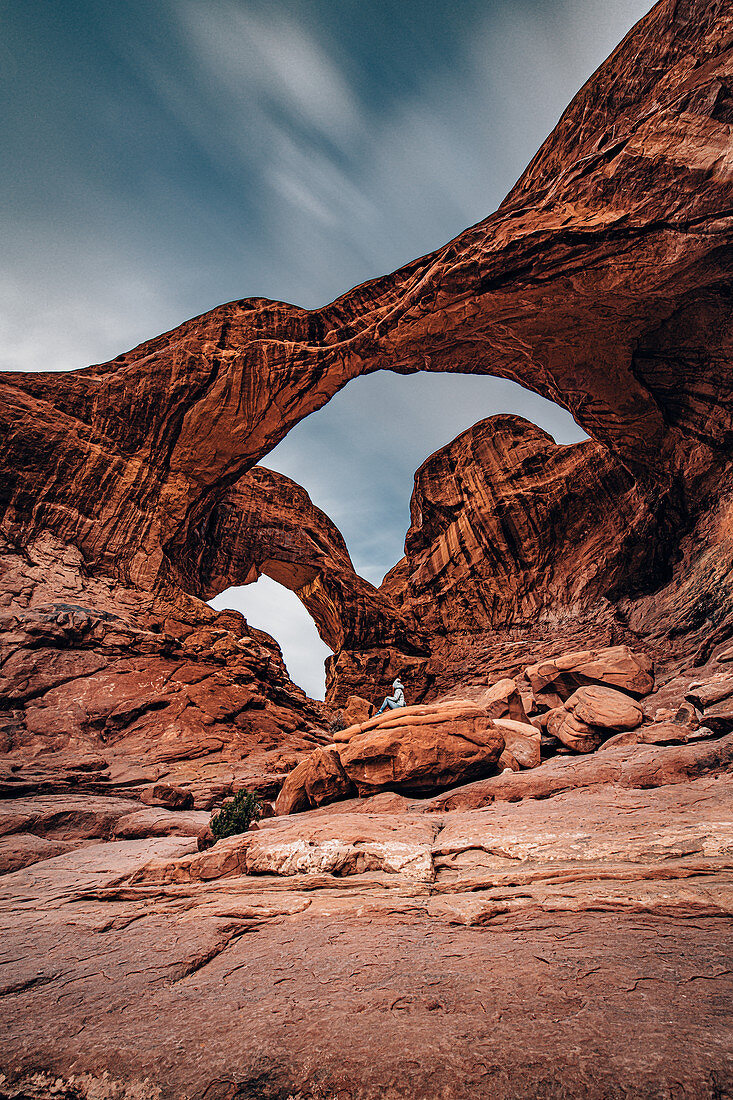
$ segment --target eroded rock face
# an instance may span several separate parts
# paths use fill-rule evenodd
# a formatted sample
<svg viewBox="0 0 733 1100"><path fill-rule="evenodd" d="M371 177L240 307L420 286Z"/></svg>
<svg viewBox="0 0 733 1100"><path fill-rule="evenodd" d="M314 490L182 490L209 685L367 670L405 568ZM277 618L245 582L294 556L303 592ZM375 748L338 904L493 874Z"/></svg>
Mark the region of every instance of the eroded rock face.
<svg viewBox="0 0 733 1100"><path fill-rule="evenodd" d="M105 364L67 375L0 375L0 689L0 932L5 960L0 987L0 1087L11 1096L221 1096L476 1097L658 1095L723 1096L733 1090L733 1071L720 1044L730 1025L730 966L721 949L733 909L730 862L733 711L727 673L733 617L731 310L733 12L713 0L663 0L586 85L497 213L436 252L312 312L258 298L227 304ZM592 438L567 449L517 417L496 417L463 433L418 470L405 556L378 591L356 576L339 533L299 486L254 465L297 423L356 376L378 369L471 372L512 378L568 408ZM332 716L291 685L274 642L232 613L216 615L200 598L264 572L295 590L337 652L329 665L329 701L379 696L400 673L412 701L446 700L371 720L359 703L353 726L326 743ZM294 811L208 849L208 814L145 805L161 783L208 807L239 786L277 795ZM541 726L555 723L599 751L541 762ZM693 721L673 722L687 693ZM497 775L502 749L513 771Z"/></svg>
<svg viewBox="0 0 733 1100"><path fill-rule="evenodd" d="M642 652L632 652L627 646L616 646L600 650L565 653L527 667L524 674L532 688L535 698L542 702L551 703L567 700L576 689L590 685L601 685L622 691L638 698L649 694L654 688L654 679L652 662L647 654ZM603 698L602 692L597 698Z"/></svg>
<svg viewBox="0 0 733 1100"><path fill-rule="evenodd" d="M549 712L546 721L547 732L572 750L585 753L595 751L611 733L635 729L642 724L643 714L641 706L629 696L610 688L601 686L590 686L576 690L563 705Z"/></svg>
<svg viewBox="0 0 733 1100"><path fill-rule="evenodd" d="M367 1100L381 1095L426 1100L438 1094L465 1100L485 1092L487 1055L493 1067L492 1094L503 1100L534 1100L543 1080L547 1099L563 1093L603 1100L619 1089L650 1097L663 1090L710 1098L730 1091L733 1070L720 1044L728 1029L732 989L725 951L733 900L729 854L733 836L730 777L733 748L730 738L712 745L638 746L644 764L633 772L623 750L603 749L593 757L567 758L517 776L497 776L419 804L387 794L264 823L262 828L198 854L192 835L96 843L0 877L0 934L8 958L0 984L0 1060L9 1097L57 1096L77 1100L119 1093L151 1100L245 1092L262 1097L342 1095ZM197 1056L180 1056L191 1043L192 1004L196 1005ZM569 1059L563 1043L571 1017L576 1057ZM105 1013L99 1027L88 1024L102 1006Z"/></svg>
<svg viewBox="0 0 733 1100"><path fill-rule="evenodd" d="M570 447L556 445L548 434L518 416L504 415L482 420L429 458L416 473L405 557L385 579L382 589L395 603L418 612L432 633L475 632L536 618L538 613L590 604L624 587L629 575L644 570L643 556L659 553L658 540L641 537L653 527L653 519L634 480L605 447L591 441Z"/></svg>
<svg viewBox="0 0 733 1100"><path fill-rule="evenodd" d="M0 556L0 690L1 786L20 791L53 791L82 786L90 790L149 789L152 801L155 787L185 788L182 799L206 807L240 786L250 786L274 797L283 779L280 758L285 748L302 757L325 738L325 713L290 682L276 643L262 632L249 630L238 612L219 613L175 588L156 595L91 574L79 551L46 534L37 538L22 553L6 544Z"/></svg>

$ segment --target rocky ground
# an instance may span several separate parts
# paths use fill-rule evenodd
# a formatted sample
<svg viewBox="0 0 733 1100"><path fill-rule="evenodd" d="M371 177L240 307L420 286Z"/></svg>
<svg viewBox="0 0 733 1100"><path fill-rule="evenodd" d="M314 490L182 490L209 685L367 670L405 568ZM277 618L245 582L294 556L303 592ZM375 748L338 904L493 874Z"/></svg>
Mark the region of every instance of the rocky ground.
<svg viewBox="0 0 733 1100"><path fill-rule="evenodd" d="M318 748L291 772L285 787L303 788L319 756L379 739L382 770L384 740L401 747L380 792L359 798L327 782L307 787L324 805L300 813L287 794L284 815L262 820L247 832L209 845L209 812L146 804L186 794L168 785L142 788L141 798L81 789L17 796L0 803L0 1017L1 1096L119 1098L247 1097L354 1098L400 1097L733 1096L733 1050L730 1006L733 993L733 719L705 727L697 707L688 700L674 721L648 719L630 731L609 732L596 752L558 754L415 799L393 788L424 781L424 754L433 752L436 713L453 769L459 733L472 738L463 764L475 767L475 740L492 745L505 717L475 717L480 708L451 702L411 708L336 733L332 748ZM540 693L591 668L598 674L599 657L560 659L531 670ZM486 693L496 711L517 704L518 692L501 685ZM720 673L687 692L701 702L731 678ZM625 676L644 688L645 671L635 664ZM644 699L646 709L658 712L654 691ZM489 732L476 739L475 725L483 721Z"/></svg>
<svg viewBox="0 0 733 1100"><path fill-rule="evenodd" d="M150 811L122 799L45 797L3 805L3 827L27 813L46 842L76 847L4 876L0 882L2 1057L17 1083L1 1085L0 1096L45 1096L48 1077L65 1082L54 1095L149 1097L395 1097L720 1096L733 1091L731 914L733 910L732 735L705 744L641 747L633 767L619 748L546 764L540 770L482 780L484 807L475 808L475 784L446 798L416 802L391 793L263 822L261 828L198 853L195 835L209 815ZM545 789L521 785L548 771ZM546 793L561 772L560 792ZM575 790L574 768L584 773Z"/></svg>

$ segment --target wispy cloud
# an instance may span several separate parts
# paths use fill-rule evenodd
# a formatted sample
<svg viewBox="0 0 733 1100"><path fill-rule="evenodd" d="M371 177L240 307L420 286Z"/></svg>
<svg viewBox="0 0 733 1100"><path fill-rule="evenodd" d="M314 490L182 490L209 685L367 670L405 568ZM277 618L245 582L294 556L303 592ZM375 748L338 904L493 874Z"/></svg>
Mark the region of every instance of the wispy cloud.
<svg viewBox="0 0 733 1100"><path fill-rule="evenodd" d="M242 126L247 127L252 110L285 117L291 116L299 123L310 127L335 143L353 141L362 124L358 107L350 87L338 67L306 27L288 18L273 5L266 18L238 4L225 2L199 4L185 0L172 7L190 44L191 52L213 82L225 86L233 110L244 108L247 112L241 119Z"/></svg>

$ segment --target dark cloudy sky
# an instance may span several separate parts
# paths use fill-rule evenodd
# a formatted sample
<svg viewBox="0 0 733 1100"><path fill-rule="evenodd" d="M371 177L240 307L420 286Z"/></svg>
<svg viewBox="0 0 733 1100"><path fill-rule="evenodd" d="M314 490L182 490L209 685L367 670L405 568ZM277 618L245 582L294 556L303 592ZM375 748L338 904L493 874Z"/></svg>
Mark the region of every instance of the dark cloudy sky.
<svg viewBox="0 0 733 1100"><path fill-rule="evenodd" d="M495 209L582 84L651 5L641 0L115 0L0 0L2 247L0 251L0 369L66 370L105 360L223 301L259 294L311 307L322 305L348 288L434 249ZM429 375L405 379L383 372L352 383L323 410L298 427L263 463L298 479L345 533L357 570L375 583L402 554L413 472L426 456L478 419L499 411L520 412L566 443L582 437L566 413L506 381ZM315 695L322 689L323 647L297 600L267 581L223 599L279 638L293 677Z"/></svg>

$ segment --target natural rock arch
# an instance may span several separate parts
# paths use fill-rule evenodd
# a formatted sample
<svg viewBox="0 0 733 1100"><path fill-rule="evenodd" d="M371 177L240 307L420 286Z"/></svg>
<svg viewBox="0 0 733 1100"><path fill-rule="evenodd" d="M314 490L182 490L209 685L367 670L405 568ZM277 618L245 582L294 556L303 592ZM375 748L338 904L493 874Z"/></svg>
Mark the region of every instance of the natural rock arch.
<svg viewBox="0 0 733 1100"><path fill-rule="evenodd" d="M655 6L581 91L499 210L437 251L311 312L262 298L228 303L102 365L66 375L1 375L0 422L6 442L0 505L5 536L21 544L45 529L79 547L92 568L146 589L210 592L209 578L268 564L306 596L326 635L345 645L404 645L404 616L420 585L413 582L399 612L352 574L332 531L326 551L309 548L304 571L231 518L255 490L281 495L284 486L251 469L296 424L356 376L386 368L402 374L422 370L486 373L513 379L567 408L595 442L582 451L575 479L592 486L598 467L633 508L609 500L610 531L627 528L628 576L620 578L615 594L632 596L665 580L642 544L655 540L666 554L684 558L683 536L699 524L730 480L733 392L730 387L733 196L730 150L731 15L711 0L681 6L668 0ZM689 590L703 584L709 616L720 617L731 587L730 577L702 573ZM211 548L213 531L242 541ZM281 526L278 540L293 529L290 518ZM400 600L393 575L388 593Z"/></svg>

